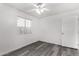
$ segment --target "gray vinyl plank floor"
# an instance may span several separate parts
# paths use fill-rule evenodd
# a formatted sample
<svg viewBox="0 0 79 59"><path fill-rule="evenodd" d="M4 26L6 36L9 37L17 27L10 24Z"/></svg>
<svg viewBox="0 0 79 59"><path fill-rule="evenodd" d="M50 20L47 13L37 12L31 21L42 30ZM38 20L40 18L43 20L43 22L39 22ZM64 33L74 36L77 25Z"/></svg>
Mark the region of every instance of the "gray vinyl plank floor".
<svg viewBox="0 0 79 59"><path fill-rule="evenodd" d="M79 50L67 47L61 46L56 44L52 44L40 41L33 43L29 45L19 49L11 52L4 55L2 56L78 56L79 54L78 50L79 52Z"/></svg>

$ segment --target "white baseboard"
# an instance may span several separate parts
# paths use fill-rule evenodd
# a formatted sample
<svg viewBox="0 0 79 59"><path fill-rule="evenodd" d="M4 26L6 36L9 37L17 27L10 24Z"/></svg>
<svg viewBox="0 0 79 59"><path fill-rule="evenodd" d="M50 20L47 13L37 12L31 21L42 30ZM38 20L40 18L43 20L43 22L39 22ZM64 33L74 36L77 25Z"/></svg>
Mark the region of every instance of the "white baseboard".
<svg viewBox="0 0 79 59"><path fill-rule="evenodd" d="M0 56L2 56L6 54L16 50L28 45L33 43L38 41L33 41L29 43L16 48L10 50L3 53L0 53Z"/></svg>

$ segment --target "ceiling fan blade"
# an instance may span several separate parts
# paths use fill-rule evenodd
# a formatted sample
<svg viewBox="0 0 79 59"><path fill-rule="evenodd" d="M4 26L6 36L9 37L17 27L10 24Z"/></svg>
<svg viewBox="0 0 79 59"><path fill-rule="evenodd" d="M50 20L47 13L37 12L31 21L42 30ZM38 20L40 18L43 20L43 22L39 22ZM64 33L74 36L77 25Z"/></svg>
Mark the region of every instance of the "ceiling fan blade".
<svg viewBox="0 0 79 59"><path fill-rule="evenodd" d="M38 10L36 9L32 9L27 12L32 12ZM49 11L49 9L45 8L42 9L45 11Z"/></svg>

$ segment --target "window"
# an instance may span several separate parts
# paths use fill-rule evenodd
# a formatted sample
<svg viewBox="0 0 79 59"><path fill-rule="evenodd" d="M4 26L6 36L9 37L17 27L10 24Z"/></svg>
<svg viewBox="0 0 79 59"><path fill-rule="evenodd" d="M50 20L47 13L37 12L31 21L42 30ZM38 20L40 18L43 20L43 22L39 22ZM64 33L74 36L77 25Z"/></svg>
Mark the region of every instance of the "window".
<svg viewBox="0 0 79 59"><path fill-rule="evenodd" d="M18 17L17 24L18 30L19 28L19 33L22 34L30 34L31 32L31 20L20 17Z"/></svg>

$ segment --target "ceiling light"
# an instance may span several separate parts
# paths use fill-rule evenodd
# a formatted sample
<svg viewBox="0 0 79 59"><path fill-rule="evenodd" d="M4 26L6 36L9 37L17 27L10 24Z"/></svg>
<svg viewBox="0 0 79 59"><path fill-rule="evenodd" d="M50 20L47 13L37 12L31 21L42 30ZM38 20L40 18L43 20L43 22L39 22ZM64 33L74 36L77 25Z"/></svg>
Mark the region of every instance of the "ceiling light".
<svg viewBox="0 0 79 59"><path fill-rule="evenodd" d="M46 5L43 3L34 3L33 5L37 8L42 8Z"/></svg>
<svg viewBox="0 0 79 59"><path fill-rule="evenodd" d="M46 10L48 9L45 8L45 4L43 3L36 3L32 4L37 8L35 9L34 10L40 15Z"/></svg>
<svg viewBox="0 0 79 59"><path fill-rule="evenodd" d="M40 15L46 10L48 9L44 8L40 9L42 8L38 9L35 9L36 12Z"/></svg>

